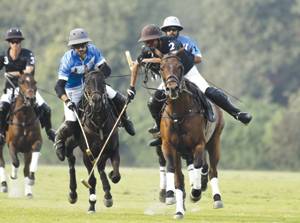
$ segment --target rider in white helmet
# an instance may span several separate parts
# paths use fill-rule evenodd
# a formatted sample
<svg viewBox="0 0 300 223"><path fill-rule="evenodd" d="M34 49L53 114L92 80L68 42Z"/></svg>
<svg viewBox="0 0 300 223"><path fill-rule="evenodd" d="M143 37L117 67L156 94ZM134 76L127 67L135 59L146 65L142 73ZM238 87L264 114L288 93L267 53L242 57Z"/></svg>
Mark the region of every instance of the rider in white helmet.
<svg viewBox="0 0 300 223"><path fill-rule="evenodd" d="M202 55L200 49L197 45L194 40L193 40L189 37L185 35L180 35L180 31L183 30L183 27L180 22L178 18L174 16L170 16L165 18L162 27L161 25L161 30L168 36L172 36L177 38L183 45L187 51L191 52L194 56L194 63L196 64L201 63L202 59Z"/></svg>

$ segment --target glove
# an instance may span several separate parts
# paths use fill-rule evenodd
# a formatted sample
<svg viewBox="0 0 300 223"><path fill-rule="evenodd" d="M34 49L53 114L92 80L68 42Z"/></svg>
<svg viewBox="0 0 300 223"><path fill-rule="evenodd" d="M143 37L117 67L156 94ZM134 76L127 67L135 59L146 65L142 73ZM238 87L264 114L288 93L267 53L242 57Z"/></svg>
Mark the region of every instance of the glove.
<svg viewBox="0 0 300 223"><path fill-rule="evenodd" d="M127 98L129 102L134 99L136 92L135 87L131 86L129 87L131 88L127 89Z"/></svg>
<svg viewBox="0 0 300 223"><path fill-rule="evenodd" d="M68 98L65 102L66 105L70 110L75 111L76 110L76 106L74 102L73 102L69 99Z"/></svg>

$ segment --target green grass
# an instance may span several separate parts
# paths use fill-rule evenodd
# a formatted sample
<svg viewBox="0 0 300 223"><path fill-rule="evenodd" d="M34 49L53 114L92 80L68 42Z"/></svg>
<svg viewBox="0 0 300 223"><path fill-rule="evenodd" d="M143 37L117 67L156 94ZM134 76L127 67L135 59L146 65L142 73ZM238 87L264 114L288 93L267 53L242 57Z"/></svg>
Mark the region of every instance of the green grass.
<svg viewBox="0 0 300 223"><path fill-rule="evenodd" d="M68 203L67 197L68 191L68 166L40 166L36 175L36 183L34 187L34 199L27 199L23 197L14 198L7 196L10 194L0 194L0 222L23 223L72 222L70 223L99 222L121 223L134 222L144 223L151 222L175 222L172 217L176 206L166 206L158 201L158 170L152 169L121 168L122 179L118 185L112 185L112 193L115 204L110 208L105 208L102 202L103 193L102 188L98 183L97 206L97 214L87 215L88 201L88 190L80 183L80 179L88 177L83 167L77 167L78 195L78 202L72 205ZM191 203L187 198L186 205L187 210L184 220L186 222L231 222L263 222L300 222L300 173L274 172L233 171L219 171L220 188L225 208L217 210L213 210L210 186L203 196L199 203ZM23 186L23 178L19 170L19 186ZM9 187L13 183L9 182Z"/></svg>

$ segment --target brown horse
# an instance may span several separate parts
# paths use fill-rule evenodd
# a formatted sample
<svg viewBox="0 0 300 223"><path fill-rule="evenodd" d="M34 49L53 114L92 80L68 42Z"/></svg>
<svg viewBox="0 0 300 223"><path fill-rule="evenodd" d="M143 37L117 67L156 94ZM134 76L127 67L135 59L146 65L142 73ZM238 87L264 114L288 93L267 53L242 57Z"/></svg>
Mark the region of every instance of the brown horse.
<svg viewBox="0 0 300 223"><path fill-rule="evenodd" d="M160 125L162 141L162 150L167 163L167 182L166 203L168 203L168 199L172 199L175 190L176 204L176 213L174 217L178 219L183 218L185 210L184 203L185 192L184 187L184 177L181 168L181 157L193 157L194 173L192 188L190 196L193 201L198 201L201 197L201 176L202 168L204 163L203 158L206 149L209 155L209 176L211 183L214 202L214 208L221 208L223 205L218 185L217 172L217 165L220 158L220 137L224 124L222 113L218 107L212 106L217 120L212 123L207 121L204 114L203 100L203 96L196 86L183 77L184 70L179 58L181 51L176 54L168 54L163 57L161 65L161 73L165 86L167 101L162 116ZM201 101L196 99L202 97Z"/></svg>
<svg viewBox="0 0 300 223"><path fill-rule="evenodd" d="M25 180L25 196L32 198L32 187L35 181L35 173L37 169L38 161L42 144L42 139L41 135L39 119L35 111L35 96L37 88L33 75L25 73L18 79L18 86L15 90L18 94L12 106L8 124L8 129L6 133L6 141L9 149L9 153L12 160L12 164L11 179L17 179L17 172L20 165L20 162L18 158L18 153L24 153L24 171L23 169ZM3 146L1 146L0 159L4 169L4 162L2 154ZM8 191L6 181L1 183L3 188L4 185Z"/></svg>

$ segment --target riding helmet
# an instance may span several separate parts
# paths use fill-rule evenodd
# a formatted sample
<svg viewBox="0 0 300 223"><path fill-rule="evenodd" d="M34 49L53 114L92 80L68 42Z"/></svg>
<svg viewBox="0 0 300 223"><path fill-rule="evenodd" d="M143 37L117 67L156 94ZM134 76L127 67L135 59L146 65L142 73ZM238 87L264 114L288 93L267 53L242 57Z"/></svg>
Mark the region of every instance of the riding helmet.
<svg viewBox="0 0 300 223"><path fill-rule="evenodd" d="M88 36L87 32L83 29L81 28L77 28L72 30L71 29L69 37L68 46L70 46L78 44L90 42L92 41Z"/></svg>
<svg viewBox="0 0 300 223"><path fill-rule="evenodd" d="M12 39L16 39L22 40L26 39L24 38L22 33L20 29L18 28L11 28L6 32L5 39L7 41L8 41Z"/></svg>
<svg viewBox="0 0 300 223"><path fill-rule="evenodd" d="M138 42L142 42L150 40L159 39L162 35L162 33L159 27L153 24L149 24L149 25L144 26L141 32L140 39L139 38Z"/></svg>

